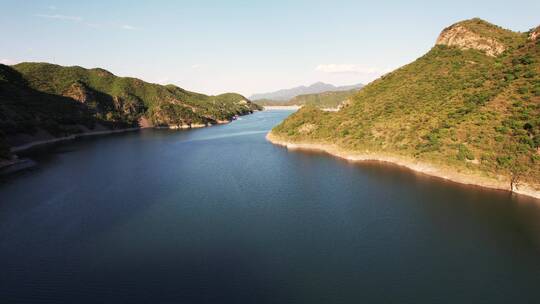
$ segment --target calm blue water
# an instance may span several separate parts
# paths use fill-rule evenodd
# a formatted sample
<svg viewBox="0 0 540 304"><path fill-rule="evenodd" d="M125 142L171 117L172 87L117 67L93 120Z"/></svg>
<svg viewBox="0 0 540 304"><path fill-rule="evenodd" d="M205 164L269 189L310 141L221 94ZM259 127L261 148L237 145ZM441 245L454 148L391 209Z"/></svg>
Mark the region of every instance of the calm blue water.
<svg viewBox="0 0 540 304"><path fill-rule="evenodd" d="M0 303L15 303L317 303L532 303L540 300L540 202L531 199L514 197L506 193L453 184L395 167L373 163L356 165L321 154L288 151L265 142L265 133L291 112L259 112L227 125L188 131L151 130L71 142L37 158L38 167L0 182Z"/></svg>

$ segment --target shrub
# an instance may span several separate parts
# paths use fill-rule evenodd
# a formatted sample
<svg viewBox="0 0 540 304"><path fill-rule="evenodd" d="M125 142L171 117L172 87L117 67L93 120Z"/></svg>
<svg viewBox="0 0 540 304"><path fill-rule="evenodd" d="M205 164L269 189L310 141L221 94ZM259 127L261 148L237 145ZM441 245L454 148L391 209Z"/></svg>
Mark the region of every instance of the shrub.
<svg viewBox="0 0 540 304"><path fill-rule="evenodd" d="M533 61L532 57L528 54L526 55L525 55L519 58L519 63L526 65L528 65L532 63L533 63Z"/></svg>
<svg viewBox="0 0 540 304"><path fill-rule="evenodd" d="M535 86L532 91L532 93L536 96L540 96L540 86Z"/></svg>
<svg viewBox="0 0 540 304"><path fill-rule="evenodd" d="M507 133L509 129L505 126L498 126L494 128L496 129L495 130L500 133L504 133L503 134Z"/></svg>
<svg viewBox="0 0 540 304"><path fill-rule="evenodd" d="M519 87L517 90L518 93L522 95L528 93L528 88L526 87Z"/></svg>
<svg viewBox="0 0 540 304"><path fill-rule="evenodd" d="M515 80L517 77L513 74L506 74L504 77L506 81L509 81L507 82Z"/></svg>
<svg viewBox="0 0 540 304"><path fill-rule="evenodd" d="M499 156L501 157L497 157L496 160L499 166L503 167L507 167L510 166L513 158L509 156Z"/></svg>
<svg viewBox="0 0 540 304"><path fill-rule="evenodd" d="M458 160L463 160L468 159L466 160L471 160L475 159L474 155L464 144L460 144L458 147L458 154L457 156Z"/></svg>

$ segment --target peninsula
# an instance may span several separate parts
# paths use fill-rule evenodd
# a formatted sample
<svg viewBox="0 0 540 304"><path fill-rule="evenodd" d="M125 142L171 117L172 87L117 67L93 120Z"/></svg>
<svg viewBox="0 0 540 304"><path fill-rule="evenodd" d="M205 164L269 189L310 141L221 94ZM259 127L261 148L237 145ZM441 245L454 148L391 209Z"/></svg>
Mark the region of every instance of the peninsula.
<svg viewBox="0 0 540 304"><path fill-rule="evenodd" d="M278 125L266 136L271 142L293 148L316 149L351 160L376 160L395 163L422 172L458 182L511 191L540 198L540 48L540 26L525 33L514 32L476 18L457 23L443 30L432 49L426 54L413 62L385 75L364 87L339 112L327 112L311 106L305 106Z"/></svg>

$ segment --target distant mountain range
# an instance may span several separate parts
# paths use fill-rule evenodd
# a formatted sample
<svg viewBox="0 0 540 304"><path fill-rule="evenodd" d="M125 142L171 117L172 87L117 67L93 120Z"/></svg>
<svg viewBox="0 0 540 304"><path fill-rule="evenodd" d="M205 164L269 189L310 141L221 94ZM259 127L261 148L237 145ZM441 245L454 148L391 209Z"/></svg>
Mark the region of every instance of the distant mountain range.
<svg viewBox="0 0 540 304"><path fill-rule="evenodd" d="M314 106L320 108L337 108L344 104L357 93L358 93L360 89L355 89L344 91L327 91L319 93L305 94L299 95L289 100L277 100L261 99L256 101L256 104L264 107L273 106L294 106L309 105Z"/></svg>
<svg viewBox="0 0 540 304"><path fill-rule="evenodd" d="M264 100L283 101L287 101L299 95L312 94L320 93L330 91L349 91L355 89L359 89L365 85L361 84L357 84L344 86L336 86L322 82L317 82L309 86L300 86L288 89L282 89L277 91L265 93L254 94L249 98L254 101L264 99Z"/></svg>

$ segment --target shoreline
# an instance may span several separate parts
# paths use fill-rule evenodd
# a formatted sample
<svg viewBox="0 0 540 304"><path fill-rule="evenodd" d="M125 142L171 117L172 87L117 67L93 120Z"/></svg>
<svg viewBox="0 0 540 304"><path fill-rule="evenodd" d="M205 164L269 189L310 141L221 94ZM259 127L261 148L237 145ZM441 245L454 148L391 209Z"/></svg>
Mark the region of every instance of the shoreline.
<svg viewBox="0 0 540 304"><path fill-rule="evenodd" d="M298 110L304 106L305 105L290 105L286 106L263 106L264 110ZM326 107L324 108L318 108L321 110L327 112L336 112L340 110L340 108L338 107L332 108Z"/></svg>
<svg viewBox="0 0 540 304"><path fill-rule="evenodd" d="M70 141L78 138L85 137L97 136L115 134L142 130L144 128L138 127L132 128L126 128L113 130L109 130L86 132L78 134L72 134L72 135L44 140L33 141L22 145L11 147L10 151L13 155L11 159L0 161L0 170L3 171L8 170L13 167L20 165L28 164L31 160L27 158L19 158L16 153L24 152L30 150L43 146ZM21 167L20 169L16 169L15 171L22 170L28 167Z"/></svg>
<svg viewBox="0 0 540 304"><path fill-rule="evenodd" d="M29 168L33 167L36 163L30 159L26 158L22 158L22 159L17 157L9 160L4 161L0 161L0 176L8 174Z"/></svg>
<svg viewBox="0 0 540 304"><path fill-rule="evenodd" d="M21 152L40 146L57 143L73 140L77 138L94 136L105 135L135 131L141 130L141 127L135 127L133 128L128 128L112 130L86 132L78 134L72 134L72 135L44 140L30 142L26 144L18 146L12 147L10 149L11 153L16 153Z"/></svg>
<svg viewBox="0 0 540 304"><path fill-rule="evenodd" d="M215 124L203 124L181 125L155 126L143 126L128 128L109 130L97 131L85 132L77 134L73 134L68 136L54 138L43 140L33 141L22 145L16 146L10 148L10 152L14 154L19 152L23 152L40 146L58 143L73 140L77 138L85 137L106 135L129 132L142 130L143 129L168 129L172 130L189 129L203 128L207 127L211 127L215 125L221 125L230 123L233 120L217 120ZM1 164L0 164L0 168L7 167Z"/></svg>
<svg viewBox="0 0 540 304"><path fill-rule="evenodd" d="M513 191L511 191L509 178L504 177L494 178L457 171L450 168L443 168L428 163L411 160L404 157L386 155L362 153L344 150L335 145L325 144L303 143L295 143L282 140L270 132L265 137L270 143L287 148L289 150L296 150L317 151L326 153L333 156L353 162L374 161L382 162L406 168L413 171L460 184L476 186L497 190L501 190L518 194L538 199L540 199L540 191L526 184L521 184Z"/></svg>
<svg viewBox="0 0 540 304"><path fill-rule="evenodd" d="M231 123L234 120L217 120L215 124L201 124L185 125L177 126L179 125L157 126L142 126L130 128L96 131L85 132L77 134L73 134L68 136L52 138L43 140L32 141L22 145L10 147L10 151L13 155L13 159L4 160L0 161L0 169L8 168L26 161L26 159L19 159L16 154L22 152L43 146L70 141L79 138L86 137L107 135L114 134L137 131L144 129L169 129L173 130L186 129L192 129L209 127ZM244 114L245 115L249 115L254 113Z"/></svg>
<svg viewBox="0 0 540 304"><path fill-rule="evenodd" d="M295 106L263 106L263 109L266 110L297 110L301 108L301 106L293 105Z"/></svg>

